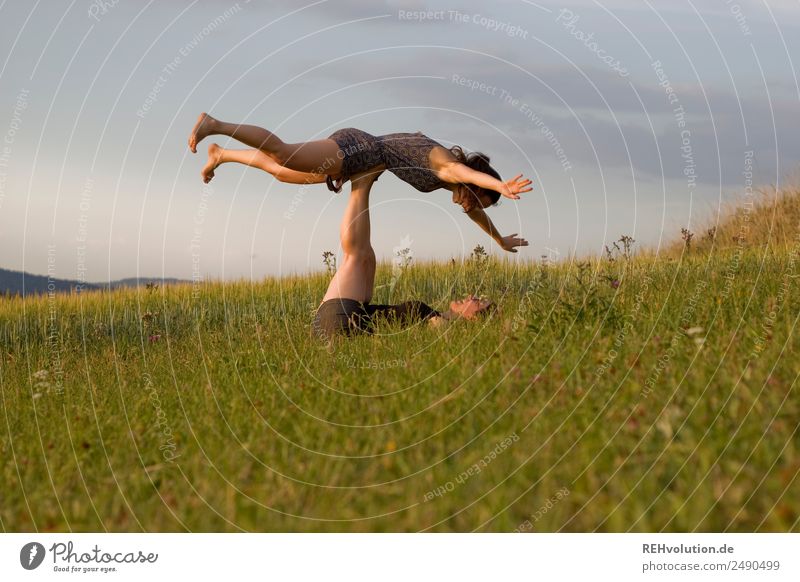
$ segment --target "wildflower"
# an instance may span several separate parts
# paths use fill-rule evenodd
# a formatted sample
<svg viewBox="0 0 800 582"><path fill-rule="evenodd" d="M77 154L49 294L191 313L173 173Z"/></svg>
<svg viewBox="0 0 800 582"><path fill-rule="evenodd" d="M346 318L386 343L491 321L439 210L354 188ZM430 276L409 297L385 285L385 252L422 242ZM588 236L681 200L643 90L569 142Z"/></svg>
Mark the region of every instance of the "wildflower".
<svg viewBox="0 0 800 582"><path fill-rule="evenodd" d="M153 334L148 337L150 343L154 343L160 340L161 339L161 335L159 334Z"/></svg>
<svg viewBox="0 0 800 582"><path fill-rule="evenodd" d="M688 250L691 246L692 241L694 234L689 229L685 228L681 228L681 236Z"/></svg>
<svg viewBox="0 0 800 582"><path fill-rule="evenodd" d="M684 332L690 337L701 333L705 330L701 327L693 327L691 328L685 329Z"/></svg>

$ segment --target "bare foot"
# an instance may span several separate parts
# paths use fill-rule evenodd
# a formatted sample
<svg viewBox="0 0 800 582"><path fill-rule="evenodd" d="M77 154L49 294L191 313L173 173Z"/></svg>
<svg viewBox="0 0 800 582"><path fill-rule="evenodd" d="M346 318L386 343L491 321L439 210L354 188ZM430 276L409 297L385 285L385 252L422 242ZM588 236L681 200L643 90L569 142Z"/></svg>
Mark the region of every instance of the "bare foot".
<svg viewBox="0 0 800 582"><path fill-rule="evenodd" d="M189 137L188 142L189 147L193 154L197 152L197 144L209 135L213 133L213 127L217 120L204 112L199 115L199 117Z"/></svg>
<svg viewBox="0 0 800 582"><path fill-rule="evenodd" d="M208 160L201 173L204 183L208 183L214 178L214 170L220 165L221 161L222 148L217 143L211 143L208 148Z"/></svg>

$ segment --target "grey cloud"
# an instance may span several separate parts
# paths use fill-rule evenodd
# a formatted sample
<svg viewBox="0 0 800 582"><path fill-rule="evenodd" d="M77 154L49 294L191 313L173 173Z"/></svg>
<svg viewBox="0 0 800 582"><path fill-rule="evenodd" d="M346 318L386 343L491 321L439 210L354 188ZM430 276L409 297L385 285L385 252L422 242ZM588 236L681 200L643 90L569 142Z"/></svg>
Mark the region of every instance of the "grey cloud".
<svg viewBox="0 0 800 582"><path fill-rule="evenodd" d="M666 93L654 75L652 79L623 78L610 71L587 67L579 71L567 65L539 65L535 63L526 72L493 57L469 51L440 50L433 59L429 50L404 49L382 53L380 58L357 58L327 66L319 73L340 83L356 83L371 79L412 75L444 77L440 79L402 79L380 83L388 104L400 103L433 108L425 117L433 125L447 116L438 107L464 113L461 121L472 116L482 120L474 126L486 125L480 131L491 134L493 126L508 133L527 150L538 155L552 155L552 145L542 137L541 132L520 110L520 103L527 103L553 132L573 163L596 164L595 149L602 165L627 166L656 177L663 174L667 179L686 178L687 159L683 158L681 130L689 129L693 169L699 182L710 184L735 184L740 182L744 150L753 149L765 173L763 180L776 180L767 171L779 160L787 170L800 159L800 132L796 131L797 103L781 97L772 100L751 91L740 95L741 109L733 89L683 84L672 85L686 114L686 128L679 127ZM453 81L454 75L486 85L473 91ZM516 106L502 100L506 94L520 101ZM773 129L770 103L777 123ZM656 134L649 128L652 121Z"/></svg>
<svg viewBox="0 0 800 582"><path fill-rule="evenodd" d="M372 0L368 2L361 0L329 0L321 2L315 2L311 0L305 0L301 3L294 0L273 0L270 4L270 9L274 8L288 12L306 6L304 13L311 16L339 17L343 19L354 19L390 13L397 13L398 9L409 10L421 10L425 8L424 0Z"/></svg>

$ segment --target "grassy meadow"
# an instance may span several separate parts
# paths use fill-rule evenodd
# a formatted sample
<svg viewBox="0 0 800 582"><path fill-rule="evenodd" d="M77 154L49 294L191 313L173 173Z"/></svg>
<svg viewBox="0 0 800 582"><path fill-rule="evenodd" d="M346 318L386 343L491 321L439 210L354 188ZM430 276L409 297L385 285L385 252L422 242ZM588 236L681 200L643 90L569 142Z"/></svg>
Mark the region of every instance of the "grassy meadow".
<svg viewBox="0 0 800 582"><path fill-rule="evenodd" d="M775 204L767 200L744 215L734 210L714 233L706 229L660 254L619 244L605 256L553 264L517 264L476 256L455 263L381 265L375 302L418 298L443 309L450 299L475 291L494 298L500 309L484 321L401 330L385 325L375 337L358 337L327 346L310 336L311 317L327 285L328 275L21 298L0 298L0 387L3 429L0 524L7 531L800 531L800 403L797 316L800 311L800 197L789 192L781 198L781 237L770 236Z"/></svg>

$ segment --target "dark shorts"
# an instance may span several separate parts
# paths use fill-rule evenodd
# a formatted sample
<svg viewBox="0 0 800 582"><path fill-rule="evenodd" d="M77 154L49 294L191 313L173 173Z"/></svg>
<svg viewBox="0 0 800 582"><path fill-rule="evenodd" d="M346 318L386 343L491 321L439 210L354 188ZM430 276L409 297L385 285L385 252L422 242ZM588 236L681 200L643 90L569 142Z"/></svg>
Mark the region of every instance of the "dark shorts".
<svg viewBox="0 0 800 582"><path fill-rule="evenodd" d="M336 131L328 137L335 141L339 147L342 160L342 169L341 173L342 183L348 180L354 175L383 164L382 152L378 138L366 132L353 128L347 128ZM327 181L329 189L334 190L330 175Z"/></svg>
<svg viewBox="0 0 800 582"><path fill-rule="evenodd" d="M394 305L382 305L364 304L354 300L342 298L337 298L324 301L317 310L312 327L314 334L320 338L328 340L337 335L350 335L358 333L372 333L375 325L381 318L391 322L398 322L405 326L410 325L441 314L423 302L415 301L410 301Z"/></svg>

